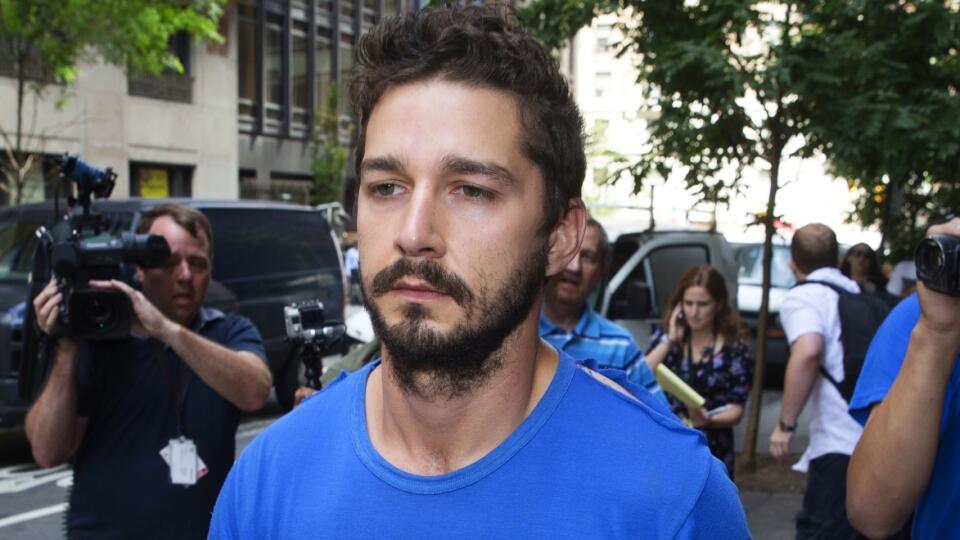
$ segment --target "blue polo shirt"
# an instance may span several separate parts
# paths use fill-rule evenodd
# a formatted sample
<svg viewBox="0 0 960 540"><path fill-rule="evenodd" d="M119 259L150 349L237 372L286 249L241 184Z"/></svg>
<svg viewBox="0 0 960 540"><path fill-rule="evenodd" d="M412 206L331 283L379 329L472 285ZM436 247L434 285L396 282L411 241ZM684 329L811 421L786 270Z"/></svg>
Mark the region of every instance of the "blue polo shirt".
<svg viewBox="0 0 960 540"><path fill-rule="evenodd" d="M960 484L960 397L960 371L957 367L957 358L947 386L942 411L930 411L930 415L940 413L940 439L933 470L928 485L918 501L915 511L912 532L912 538L954 538L960 530ZM884 399L897 376L904 360L912 331L920 316L919 299L915 293L895 306L872 340L850 404L850 414L864 426L873 406Z"/></svg>
<svg viewBox="0 0 960 540"><path fill-rule="evenodd" d="M592 309L587 307L572 332L552 323L542 312L540 316L539 331L542 338L559 350L565 352L580 362L590 359L595 360L598 367L619 369L627 372L630 382L643 387L667 406L667 400L652 371L646 363L643 353L627 330L598 314Z"/></svg>
<svg viewBox="0 0 960 540"><path fill-rule="evenodd" d="M79 416L89 418L86 433L73 460L74 479L67 522L68 538L205 538L213 505L235 457L235 435L241 412L198 377L171 349L156 339L128 337L117 340L81 342L77 370ZM230 349L248 351L265 358L261 335L247 318L202 308L193 329L199 334ZM159 453L177 434L177 406L182 394L182 434L195 442L198 455L209 470L195 485L187 487L171 484L169 468ZM179 380L186 391L177 392Z"/></svg>

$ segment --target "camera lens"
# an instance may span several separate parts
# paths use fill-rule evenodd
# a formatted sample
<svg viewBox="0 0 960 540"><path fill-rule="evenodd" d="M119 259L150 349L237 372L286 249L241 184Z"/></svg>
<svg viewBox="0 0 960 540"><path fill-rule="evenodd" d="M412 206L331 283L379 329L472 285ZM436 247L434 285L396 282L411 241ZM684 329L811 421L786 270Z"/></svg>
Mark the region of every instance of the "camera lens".
<svg viewBox="0 0 960 540"><path fill-rule="evenodd" d="M111 322L113 318L114 310L111 302L107 299L94 296L89 299L84 305L84 315L87 321L94 326L101 329L107 327Z"/></svg>
<svg viewBox="0 0 960 540"><path fill-rule="evenodd" d="M924 275L933 275L938 274L942 271L945 261L943 250L937 242L928 240L922 242L918 248L917 252L916 261L918 268Z"/></svg>

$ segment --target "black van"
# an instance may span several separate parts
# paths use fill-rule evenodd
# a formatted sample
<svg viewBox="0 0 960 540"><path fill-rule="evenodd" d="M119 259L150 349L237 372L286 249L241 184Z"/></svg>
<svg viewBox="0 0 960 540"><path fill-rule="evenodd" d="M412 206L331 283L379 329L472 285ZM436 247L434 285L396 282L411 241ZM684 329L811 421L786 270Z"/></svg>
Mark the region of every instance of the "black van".
<svg viewBox="0 0 960 540"><path fill-rule="evenodd" d="M135 229L142 211L158 204L176 202L196 207L208 217L214 230L213 274L204 305L227 311L237 311L250 319L262 334L274 380L278 403L287 410L292 406L293 393L298 386L299 362L289 356L290 347L286 344L282 307L289 302L311 299L321 299L327 319L343 320L345 285L339 242L332 231L325 212L311 207L262 201L222 201L195 199L128 199L97 202L92 207L110 221L110 234ZM47 202L0 209L0 428L22 424L28 404L17 387L36 388L38 381L32 380L17 384L21 375L23 342L22 323L28 287L27 282L37 241L34 233L39 226L51 224L54 213L53 203Z"/></svg>

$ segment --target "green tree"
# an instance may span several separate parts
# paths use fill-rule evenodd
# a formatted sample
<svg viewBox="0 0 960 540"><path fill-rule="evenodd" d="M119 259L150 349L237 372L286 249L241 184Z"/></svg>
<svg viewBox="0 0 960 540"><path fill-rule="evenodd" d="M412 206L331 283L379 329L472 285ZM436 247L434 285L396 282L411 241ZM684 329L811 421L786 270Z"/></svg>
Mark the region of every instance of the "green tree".
<svg viewBox="0 0 960 540"><path fill-rule="evenodd" d="M926 223L960 207L960 98L956 95L960 82L960 6L955 2L915 1L911 2L832 2L807 17L803 47L810 69L800 93L810 121L807 138L810 145L827 155L833 173L847 179L850 187L860 193L852 218L867 226L879 226L892 260L909 259Z"/></svg>
<svg viewBox="0 0 960 540"><path fill-rule="evenodd" d="M311 197L313 204L336 201L340 199L344 183L344 173L349 150L341 144L341 136L349 137L352 133L352 124L343 124L339 109L340 96L336 82L330 84L327 94L327 101L323 109L316 114L313 138L311 142L312 167L315 178L315 190Z"/></svg>
<svg viewBox="0 0 960 540"><path fill-rule="evenodd" d="M705 200L722 201L741 184L740 172L747 166L764 168L770 174L767 207L756 214L765 227L763 292L758 323L755 376L749 411L743 464L754 467L764 366L772 237L781 164L789 157L807 157L821 150L836 174L846 177L863 195L855 213L865 225L881 222L898 249L911 245L907 238L916 234L916 221L931 210L930 196L942 199L933 205L955 209L960 190L957 186L960 127L957 97L958 31L957 2L893 0L805 0L801 1L743 0L576 0L539 0L520 11L520 16L548 45L559 46L599 14L615 13L620 16L619 30L625 37L618 52L638 57L638 81L658 117L649 123L650 134L642 157L629 166L636 192L654 174L667 178L674 169L684 170L687 186Z"/></svg>
<svg viewBox="0 0 960 540"><path fill-rule="evenodd" d="M31 92L39 101L52 84L59 87L61 100L65 94L62 90L75 80L80 63L99 60L125 68L131 74L155 74L167 68L182 73L183 67L169 48L170 37L175 33L185 31L196 37L213 41L223 41L217 30L224 0L202 0L180 1L157 0L0 0L0 65L9 68L16 81L16 115L13 126L0 125L0 140L5 151L0 162L0 188L14 193L14 203L19 203L27 173L34 164L36 148L28 142L39 137L24 125L25 100Z"/></svg>

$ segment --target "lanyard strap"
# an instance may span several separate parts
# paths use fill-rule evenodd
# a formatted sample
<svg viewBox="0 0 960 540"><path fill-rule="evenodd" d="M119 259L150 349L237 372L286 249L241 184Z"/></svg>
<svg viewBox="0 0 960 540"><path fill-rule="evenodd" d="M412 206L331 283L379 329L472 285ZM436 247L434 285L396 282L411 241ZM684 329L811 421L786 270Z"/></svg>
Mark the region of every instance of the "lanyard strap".
<svg viewBox="0 0 960 540"><path fill-rule="evenodd" d="M183 410L189 384L189 375L187 367L181 358L175 355L173 359L169 358L170 349L162 344L158 356L164 365L164 371L170 370L166 366L174 363L174 368L172 389L175 402L176 428L176 433L177 437L184 437L183 418Z"/></svg>

